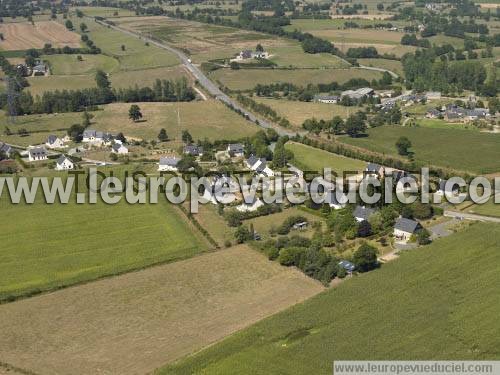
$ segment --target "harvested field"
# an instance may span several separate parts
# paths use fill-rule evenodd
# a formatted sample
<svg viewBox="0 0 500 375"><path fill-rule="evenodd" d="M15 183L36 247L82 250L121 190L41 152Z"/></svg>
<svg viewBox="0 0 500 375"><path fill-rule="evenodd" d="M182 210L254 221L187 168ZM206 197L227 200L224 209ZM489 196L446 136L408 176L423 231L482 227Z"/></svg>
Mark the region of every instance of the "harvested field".
<svg viewBox="0 0 500 375"><path fill-rule="evenodd" d="M65 26L54 21L43 21L41 22L36 22L34 26L30 23L16 23L0 24L0 33L3 33L5 40L0 42L0 48L4 50L23 50L31 48L43 48L45 43L50 43L54 47L62 47L67 46L76 48L80 46L80 36L76 33L67 30Z"/></svg>
<svg viewBox="0 0 500 375"><path fill-rule="evenodd" d="M244 245L187 260L103 280L45 295L0 306L0 343L1 361L38 373L63 374L144 374L213 343L266 317L304 300L322 291L323 287L298 271L279 266Z"/></svg>

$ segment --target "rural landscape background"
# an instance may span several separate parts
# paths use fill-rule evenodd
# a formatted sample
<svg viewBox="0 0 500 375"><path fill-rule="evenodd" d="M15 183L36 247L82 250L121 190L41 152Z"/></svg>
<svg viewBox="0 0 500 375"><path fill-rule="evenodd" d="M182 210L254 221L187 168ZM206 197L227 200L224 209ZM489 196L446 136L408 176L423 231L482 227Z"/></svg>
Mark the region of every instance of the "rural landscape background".
<svg viewBox="0 0 500 375"><path fill-rule="evenodd" d="M471 199L468 188L446 185L452 176L469 182L481 175L491 182L500 176L500 2L496 0L348 0L49 0L0 0L0 257L0 374L330 374L334 360L500 360L500 208L494 201L497 190L479 204ZM83 193L89 168L121 178L135 174L149 177L210 175L211 188L199 192L208 201L192 214L188 203L176 205L163 198L158 204L78 204L74 191L68 204L47 204L40 190L33 203L12 204L5 179L33 181L40 177L66 180L75 173ZM342 201L263 204L264 184L250 203L234 188L235 174L246 179L278 176L308 186L326 167L358 184L366 175L384 182L393 178L394 195L404 177L413 176L422 167L429 168L437 203L346 204ZM221 181L237 196L229 206L217 202L213 188ZM447 202L446 193L461 199L459 205Z"/></svg>

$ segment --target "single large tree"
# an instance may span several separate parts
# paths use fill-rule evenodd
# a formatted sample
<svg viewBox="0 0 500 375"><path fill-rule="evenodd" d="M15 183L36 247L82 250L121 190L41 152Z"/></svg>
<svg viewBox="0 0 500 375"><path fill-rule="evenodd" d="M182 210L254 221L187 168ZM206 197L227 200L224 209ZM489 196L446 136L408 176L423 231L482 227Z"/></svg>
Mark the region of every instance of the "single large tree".
<svg viewBox="0 0 500 375"><path fill-rule="evenodd" d="M401 136L396 143L396 147L399 155L403 155L404 156L409 155L409 149L410 149L412 145L410 140L407 137Z"/></svg>
<svg viewBox="0 0 500 375"><path fill-rule="evenodd" d="M378 267L377 252L376 248L364 242L353 254L353 261L357 268L361 272L365 272L369 271Z"/></svg>
<svg viewBox="0 0 500 375"><path fill-rule="evenodd" d="M71 20L67 20L65 23L66 28L69 30L73 30L74 27L72 22Z"/></svg>
<svg viewBox="0 0 500 375"><path fill-rule="evenodd" d="M159 133L158 136L158 140L161 142L165 142L169 139L165 129L163 128L162 128Z"/></svg>
<svg viewBox="0 0 500 375"><path fill-rule="evenodd" d="M129 110L129 118L135 122L136 122L143 117L139 106L135 104L131 105L131 106Z"/></svg>

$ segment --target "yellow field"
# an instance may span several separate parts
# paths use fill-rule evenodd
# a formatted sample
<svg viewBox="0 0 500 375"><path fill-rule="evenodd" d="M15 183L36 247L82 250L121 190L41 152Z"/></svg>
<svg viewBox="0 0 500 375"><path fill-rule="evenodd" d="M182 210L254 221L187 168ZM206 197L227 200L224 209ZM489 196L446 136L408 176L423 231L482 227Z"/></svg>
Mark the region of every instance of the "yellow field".
<svg viewBox="0 0 500 375"><path fill-rule="evenodd" d="M284 99L270 99L253 97L256 101L267 105L274 109L279 115L288 119L294 128L301 129L302 124L305 120L313 118L327 120L329 120L335 116L339 116L345 119L351 113L355 112L357 109L352 108L339 105L309 102L291 101Z"/></svg>
<svg viewBox="0 0 500 375"><path fill-rule="evenodd" d="M43 21L41 22L36 22L34 26L30 23L25 22L19 23L14 23L0 24L0 33L4 34L4 40L0 42L0 49L7 50L23 50L31 48L35 48L39 49L43 47L45 43L50 43L54 47L62 47L67 46L76 48L80 46L80 35L70 31L63 25L54 21Z"/></svg>
<svg viewBox="0 0 500 375"><path fill-rule="evenodd" d="M122 132L127 136L145 139L156 139L161 128L165 128L171 140L179 140L182 130L188 130L196 140L207 138L211 140L218 139L237 139L254 134L258 130L257 126L231 111L222 104L213 100L184 103L138 103L144 116L144 122L135 123L128 119L128 113L131 103L117 103L104 106L104 110L96 112L93 127L98 130L108 131L113 133Z"/></svg>

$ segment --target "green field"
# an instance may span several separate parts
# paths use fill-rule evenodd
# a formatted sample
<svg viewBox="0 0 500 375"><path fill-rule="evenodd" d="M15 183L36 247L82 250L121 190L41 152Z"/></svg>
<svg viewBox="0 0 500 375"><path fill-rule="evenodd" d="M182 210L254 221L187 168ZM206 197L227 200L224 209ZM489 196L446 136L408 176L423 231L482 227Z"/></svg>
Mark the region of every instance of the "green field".
<svg viewBox="0 0 500 375"><path fill-rule="evenodd" d="M353 138L341 137L340 141L388 155L397 155L395 143L402 136L408 137L412 143L415 160L427 164L475 173L492 173L500 170L500 159L498 158L500 146L500 135L452 129L421 127L382 126L382 127L367 130L368 137Z"/></svg>
<svg viewBox="0 0 500 375"><path fill-rule="evenodd" d="M83 15L91 17L100 16L106 18L110 18L121 17L132 16L136 13L127 9L123 9L107 7L90 7L84 6L86 7L75 7L70 9L75 12L77 8L85 14Z"/></svg>
<svg viewBox="0 0 500 375"><path fill-rule="evenodd" d="M83 75L61 76L52 75L54 76L46 76L31 77L27 78L30 85L26 90L30 92L33 96L40 95L47 91L64 90L73 90L91 88L96 86L93 75Z"/></svg>
<svg viewBox="0 0 500 375"><path fill-rule="evenodd" d="M500 326L497 319L500 314L500 300L498 296L500 265L500 226L491 224L478 224L458 234L437 241L431 245L405 254L400 259L384 265L380 270L349 279L340 285L236 334L229 338L160 371L159 374L224 374L228 373L251 374L331 374L333 360L494 360L500 357Z"/></svg>
<svg viewBox="0 0 500 375"><path fill-rule="evenodd" d="M359 160L349 158L338 155L322 150L298 143L293 142L289 142L284 146L294 153L294 163L299 167L306 168L313 171L321 171L325 168L330 168L338 174L340 174L345 171L362 171L366 168L366 163Z"/></svg>
<svg viewBox="0 0 500 375"><path fill-rule="evenodd" d="M325 53L313 54L304 53L300 44L298 43L293 43L293 45L287 46L278 46L269 48L269 52L271 55L270 60L277 64L278 66L283 67L306 68L345 68L349 66L346 62L334 55Z"/></svg>
<svg viewBox="0 0 500 375"><path fill-rule="evenodd" d="M68 128L73 124L82 122L82 113L70 113L43 115L34 115L20 116L16 118L16 122L12 124L8 123L4 112L0 110L0 141L15 145L25 146L38 144L46 141L48 135L53 134L60 136L64 136ZM22 137L16 134L22 128L27 129L30 135ZM13 134L9 136L4 135L6 125L10 129Z"/></svg>
<svg viewBox="0 0 500 375"><path fill-rule="evenodd" d="M146 46L144 42L136 38L102 26L93 21L86 21L90 31L89 36L103 52L103 54L113 57L119 61L121 70L144 70L144 69L178 65L179 61L175 55L165 50L152 46ZM122 50L122 45L125 46L125 51Z"/></svg>
<svg viewBox="0 0 500 375"><path fill-rule="evenodd" d="M83 60L79 62L76 55L51 55L41 57L45 60L49 62L51 69L51 73L55 75L79 75L94 74L98 70L102 70L108 73L115 71L119 69L119 61L109 56L101 55L87 55L89 54L81 56Z"/></svg>
<svg viewBox="0 0 500 375"><path fill-rule="evenodd" d="M221 69L216 71L211 74L212 79L217 81L233 90L243 90L252 89L257 83L264 84L282 82L305 86L310 83L314 84L336 82L343 83L352 78L364 78L370 81L373 79L380 79L383 74L379 72L353 68L349 69L298 69L294 70L274 69L269 69L261 70L257 69L245 70L239 70Z"/></svg>
<svg viewBox="0 0 500 375"><path fill-rule="evenodd" d="M103 203L78 205L73 201L67 205L55 204L49 207L40 199L33 205L20 204L16 205L11 204L4 192L0 204L2 214L5 218L0 236L2 247L0 254L0 300L41 290L47 290L147 266L157 263L170 261L190 257L207 249L207 245L196 231L186 220L178 210L161 199L159 204L130 205L125 202L115 205L108 205Z"/></svg>

